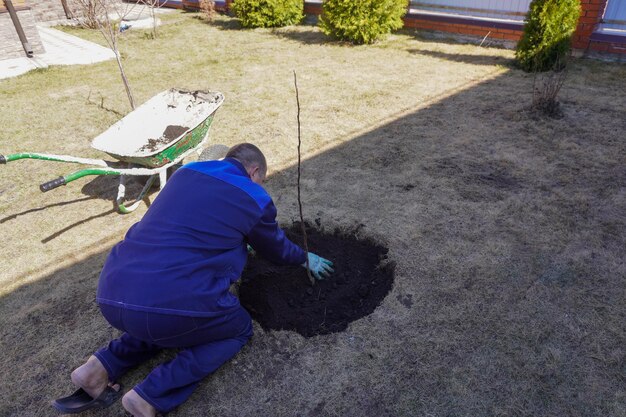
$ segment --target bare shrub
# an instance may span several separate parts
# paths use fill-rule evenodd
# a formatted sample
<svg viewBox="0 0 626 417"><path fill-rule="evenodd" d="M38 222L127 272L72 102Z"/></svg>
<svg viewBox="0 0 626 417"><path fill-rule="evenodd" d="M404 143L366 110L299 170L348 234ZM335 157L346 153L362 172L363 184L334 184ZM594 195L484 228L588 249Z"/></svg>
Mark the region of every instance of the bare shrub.
<svg viewBox="0 0 626 417"><path fill-rule="evenodd" d="M202 18L207 21L213 21L216 15L215 5L215 1L213 0L200 0L199 2L199 6L200 10L202 13Z"/></svg>
<svg viewBox="0 0 626 417"><path fill-rule="evenodd" d="M103 18L98 21L98 27L111 50L114 52L120 73L129 101L131 108L135 110L134 98L129 83L122 65L121 56L118 45L118 39L121 32L119 27L119 23L130 14L134 6L127 3L110 2L106 0L97 0L104 9ZM118 20L112 20L111 15L116 16Z"/></svg>
<svg viewBox="0 0 626 417"><path fill-rule="evenodd" d="M149 8L150 14L152 21L152 39L157 39L157 19L156 15L158 10L166 3L161 0L140 0L141 3Z"/></svg>
<svg viewBox="0 0 626 417"><path fill-rule="evenodd" d="M75 11L75 15L79 24L83 27L91 29L98 29L98 21L103 12L100 0L72 0L72 7Z"/></svg>
<svg viewBox="0 0 626 417"><path fill-rule="evenodd" d="M118 40L121 33L120 28L120 22L126 18L133 10L136 5L135 3L123 3L118 0L74 0L75 4L78 8L78 14L87 23L82 24L87 27L92 24L100 31L110 49L114 52L120 73L131 108L135 110L134 98L127 78L122 63L121 55L119 49Z"/></svg>
<svg viewBox="0 0 626 417"><path fill-rule="evenodd" d="M567 69L568 64L567 59L562 59L557 62L552 70L545 72L535 72L533 84L533 94L532 109L551 117L561 117L562 113L558 99L559 93L567 77L568 72Z"/></svg>

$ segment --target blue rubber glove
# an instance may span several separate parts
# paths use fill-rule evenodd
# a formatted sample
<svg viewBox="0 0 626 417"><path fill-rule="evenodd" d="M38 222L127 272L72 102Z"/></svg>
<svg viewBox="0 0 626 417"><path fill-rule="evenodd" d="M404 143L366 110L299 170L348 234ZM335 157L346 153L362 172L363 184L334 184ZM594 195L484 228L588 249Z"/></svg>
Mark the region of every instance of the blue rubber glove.
<svg viewBox="0 0 626 417"><path fill-rule="evenodd" d="M309 252L308 255L309 267L313 275L316 279L321 280L329 276L334 270L332 267L333 263L332 262L317 255L313 253ZM301 265L306 268L307 266L306 262Z"/></svg>

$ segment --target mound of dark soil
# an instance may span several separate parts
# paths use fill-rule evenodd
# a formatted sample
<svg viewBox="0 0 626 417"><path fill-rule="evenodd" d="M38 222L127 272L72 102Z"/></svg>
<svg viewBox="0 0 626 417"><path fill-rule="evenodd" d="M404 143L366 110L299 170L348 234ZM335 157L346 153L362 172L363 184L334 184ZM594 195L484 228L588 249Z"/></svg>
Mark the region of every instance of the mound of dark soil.
<svg viewBox="0 0 626 417"><path fill-rule="evenodd" d="M276 266L258 257L250 257L242 276L242 282L239 292L241 303L260 324L264 329L293 330L306 337L342 331L351 322L372 313L391 289L393 282L394 264L387 261L387 249L377 243L367 240L359 240L354 235L338 233L327 233L308 227L307 231L309 250L333 262L335 271L330 277L311 285L305 269L299 266ZM299 245L302 241L299 223L295 224L290 230L286 230L288 237Z"/></svg>

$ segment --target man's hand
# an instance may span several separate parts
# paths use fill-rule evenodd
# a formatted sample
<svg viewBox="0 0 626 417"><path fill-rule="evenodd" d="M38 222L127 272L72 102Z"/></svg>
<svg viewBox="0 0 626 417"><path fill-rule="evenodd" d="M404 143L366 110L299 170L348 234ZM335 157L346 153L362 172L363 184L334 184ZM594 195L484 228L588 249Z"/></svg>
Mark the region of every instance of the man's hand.
<svg viewBox="0 0 626 417"><path fill-rule="evenodd" d="M316 279L321 280L329 276L334 270L332 267L333 263L332 262L317 255L313 253L309 252L308 255L309 267L311 272ZM307 266L306 262L301 265L306 268Z"/></svg>

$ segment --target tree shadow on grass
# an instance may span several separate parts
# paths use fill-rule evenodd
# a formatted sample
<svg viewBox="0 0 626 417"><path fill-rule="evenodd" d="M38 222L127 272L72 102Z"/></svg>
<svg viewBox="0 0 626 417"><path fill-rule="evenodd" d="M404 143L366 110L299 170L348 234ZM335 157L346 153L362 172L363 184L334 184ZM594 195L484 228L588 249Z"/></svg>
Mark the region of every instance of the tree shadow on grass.
<svg viewBox="0 0 626 417"><path fill-rule="evenodd" d="M211 21L204 21L209 25L213 26L221 30L228 31L232 31L245 30L241 24L240 20L235 18L221 18L221 16Z"/></svg>
<svg viewBox="0 0 626 417"><path fill-rule="evenodd" d="M509 117L521 107L517 98L525 92L519 76L502 76L467 88L367 130L302 162L304 211L332 227L363 223L363 234L374 233L389 239L389 257L399 264L393 289L377 311L340 334L305 342L284 332L258 333L237 359L203 381L196 393L174 416L207 416L207 410L230 410L236 404L238 416L276 415L275 409L290 410L283 415L315 415L320 398L334 398L323 407L328 415L568 415L617 415L623 408L624 323L623 300L623 199L615 182L624 179L619 157L625 150L619 135L622 118L598 112L591 96L586 106L599 119L582 123L573 118L544 124ZM0 297L0 342L3 376L0 380L0 416L48 415L45 403L69 391L69 372L115 335L101 317L94 300L98 276L110 247ZM279 207L295 206L297 168L289 167L271 176L267 186ZM149 363L121 381L129 387L150 371ZM113 193L116 181L103 179L96 192ZM121 414L119 403L97 415L111 417ZM381 374L387 389L380 390ZM355 368L364 370L354 379Z"/></svg>
<svg viewBox="0 0 626 417"><path fill-rule="evenodd" d="M116 207L111 209L103 212L80 220L69 225L45 238L41 240L41 243L47 243L63 234L72 229L88 222L95 219L108 216L109 215L117 212Z"/></svg>
<svg viewBox="0 0 626 417"><path fill-rule="evenodd" d="M325 35L320 30L313 30L317 26L303 22L302 24L287 27L275 28L268 28L272 34L278 37L296 41L309 45L320 45L332 42L331 38ZM230 31L253 30L255 29L245 28L241 25L241 21L236 18L218 18L210 22L206 21L204 22L221 30ZM196 18L202 20L201 16ZM304 30L305 28L310 30Z"/></svg>
<svg viewBox="0 0 626 417"><path fill-rule="evenodd" d="M414 49L409 49L408 52L419 55L429 56L434 58L443 59L454 62L468 63L474 65L482 65L487 66L502 65L511 68L515 68L515 62L513 59L496 55L480 55L466 54L448 53L439 51Z"/></svg>
<svg viewBox="0 0 626 417"><path fill-rule="evenodd" d="M74 228L88 222L108 215L116 212L117 208L115 202L119 181L119 177L107 176L99 176L86 184L82 187L81 192L85 197L53 203L43 206L29 209L0 218L0 225L20 217L57 207L61 207L93 200L110 200L113 207L107 211L81 219L41 240L42 243L47 243ZM137 177L130 177L126 184L127 199L132 200L133 197L139 194L145 181ZM144 198L145 204L150 205L150 196L158 190L158 185L154 185Z"/></svg>
<svg viewBox="0 0 626 417"><path fill-rule="evenodd" d="M314 30L315 27L310 25L300 25L295 27L279 28L274 29L272 33L278 37L299 42L306 45L323 45L337 42L319 30ZM307 28L309 30L303 30L303 28Z"/></svg>
<svg viewBox="0 0 626 417"><path fill-rule="evenodd" d="M89 200L94 200L98 198L95 196L90 196L82 198L54 203L39 207L29 209L9 215L0 219L0 224L7 222L21 216L26 215L37 212L46 210L50 208L69 205Z"/></svg>
<svg viewBox="0 0 626 417"><path fill-rule="evenodd" d="M421 29L408 28L404 28L397 31L396 34L401 34L415 38L421 42L438 44L461 45L472 45L476 46L482 44L482 46L497 49L513 49L515 45L513 41L498 39L476 35L468 35L449 32L444 32Z"/></svg>
<svg viewBox="0 0 626 417"><path fill-rule="evenodd" d="M88 217L77 221L41 240L42 243L47 243L74 228L93 220L113 214L118 211L115 199L117 195L117 188L119 181L119 177L101 176L86 184L81 190L83 194L89 195L89 197L66 203L67 204L74 202L96 199L110 200L114 208ZM139 194L145 182L135 177L131 177L126 184L126 195L127 201L132 201L133 197ZM143 199L144 203L148 206L150 205L150 196L155 193L159 186L153 186ZM55 204L58 205L66 205L64 204Z"/></svg>

